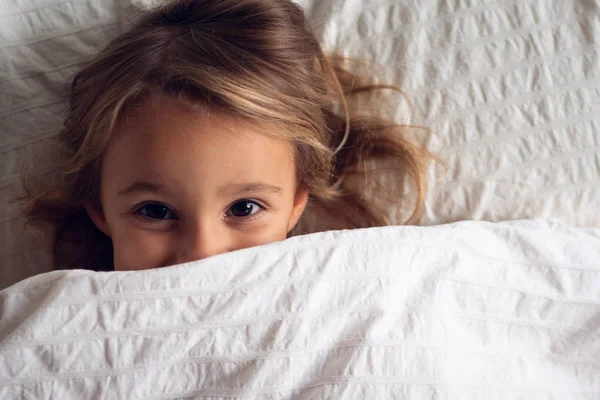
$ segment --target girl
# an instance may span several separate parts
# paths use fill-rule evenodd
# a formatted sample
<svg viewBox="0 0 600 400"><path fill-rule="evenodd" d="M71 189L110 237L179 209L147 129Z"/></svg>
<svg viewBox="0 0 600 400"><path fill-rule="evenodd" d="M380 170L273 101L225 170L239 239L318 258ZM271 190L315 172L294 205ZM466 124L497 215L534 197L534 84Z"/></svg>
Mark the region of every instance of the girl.
<svg viewBox="0 0 600 400"><path fill-rule="evenodd" d="M342 67L342 59L326 56L308 27L301 9L289 0L177 0L145 13L130 30L109 44L87 67L75 75L70 87L68 116L61 136L65 151L64 179L61 186L28 199L26 211L31 221L52 228L54 247L54 261L56 268L87 268L97 270L126 270L156 268L199 259L229 251L283 240L292 233L308 233L300 219L309 202L312 215L327 215L335 228L358 228L388 224L384 213L364 198L364 178L372 161L390 161L415 181L417 203L408 222L414 222L421 212L425 189L424 172L427 153L402 139L402 127L373 117L354 116L347 101L359 93L389 87L360 84L357 76Z"/></svg>

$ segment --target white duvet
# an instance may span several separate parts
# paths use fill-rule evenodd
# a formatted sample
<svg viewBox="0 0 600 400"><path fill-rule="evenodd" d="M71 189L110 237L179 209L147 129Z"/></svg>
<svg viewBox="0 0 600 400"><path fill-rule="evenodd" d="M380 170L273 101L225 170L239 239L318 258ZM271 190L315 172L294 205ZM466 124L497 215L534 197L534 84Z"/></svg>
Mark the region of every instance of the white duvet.
<svg viewBox="0 0 600 400"><path fill-rule="evenodd" d="M315 234L271 245L239 251L193 263L156 270L114 273L54 272L31 278L0 292L0 399L99 399L238 398L493 399L600 399L600 233L549 222L524 221L499 224L467 222L437 227L397 227Z"/></svg>

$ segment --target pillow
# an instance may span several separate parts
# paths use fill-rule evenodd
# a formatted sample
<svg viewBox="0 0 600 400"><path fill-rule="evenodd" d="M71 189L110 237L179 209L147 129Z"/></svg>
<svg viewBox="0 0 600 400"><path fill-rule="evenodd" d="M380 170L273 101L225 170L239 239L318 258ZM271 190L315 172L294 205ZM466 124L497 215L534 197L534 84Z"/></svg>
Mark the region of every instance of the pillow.
<svg viewBox="0 0 600 400"><path fill-rule="evenodd" d="M580 0L570 1L551 0L442 2L431 0L379 0L360 2L348 1L303 2L309 4L308 13L326 48L342 51L347 55L373 60L385 66L384 80L400 86L412 103L412 121L406 121L405 107L398 107L396 119L430 127L431 132L414 137L443 159L447 168L431 169L431 189L426 201L426 214L420 223L430 225L470 219L495 221L531 218L558 218L572 225L592 227L600 226L600 26L600 3ZM394 222L402 222L404 215L395 214Z"/></svg>
<svg viewBox="0 0 600 400"><path fill-rule="evenodd" d="M600 34L599 4L590 1L526 0L517 2L473 0L448 3L435 0L375 0L367 2L348 0L301 0L307 16L326 49L383 64L381 79L403 87L413 105L402 103L391 113L397 120L431 127L431 133L421 130L410 131L411 137L438 154L448 169L431 168L431 188L426 201L426 212L421 223L427 225L474 219L494 221L541 217L555 217L575 226L600 227L600 93L598 89ZM50 261L40 242L26 235L18 204L10 202L20 194L20 173L25 167L35 179L49 183L55 179L59 148L56 139L65 110L64 82L98 51L123 30L131 8L149 5L151 0L86 0L72 1L36 0L27 1L4 0L0 6L0 288L24 278L51 269ZM381 183L396 194L390 209L390 221L400 223L406 218L406 208L410 208L411 193L397 180L386 176ZM378 191L373 188L370 198L376 202Z"/></svg>

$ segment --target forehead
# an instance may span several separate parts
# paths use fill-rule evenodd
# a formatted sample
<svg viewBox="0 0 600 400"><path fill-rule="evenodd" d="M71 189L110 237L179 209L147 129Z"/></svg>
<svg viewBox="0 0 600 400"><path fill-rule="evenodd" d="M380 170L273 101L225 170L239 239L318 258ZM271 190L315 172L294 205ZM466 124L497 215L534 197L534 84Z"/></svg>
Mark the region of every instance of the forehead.
<svg viewBox="0 0 600 400"><path fill-rule="evenodd" d="M260 129L251 123L220 112L208 110L193 110L177 100L166 98L145 101L127 110L116 126L116 131L103 159L103 178L122 181L144 178L161 178L177 181L184 186L191 183L216 184L223 181L234 183L246 181L269 181L280 184L294 179L295 171L292 145L288 140L277 136L283 136L276 126L269 127L266 135L264 124Z"/></svg>

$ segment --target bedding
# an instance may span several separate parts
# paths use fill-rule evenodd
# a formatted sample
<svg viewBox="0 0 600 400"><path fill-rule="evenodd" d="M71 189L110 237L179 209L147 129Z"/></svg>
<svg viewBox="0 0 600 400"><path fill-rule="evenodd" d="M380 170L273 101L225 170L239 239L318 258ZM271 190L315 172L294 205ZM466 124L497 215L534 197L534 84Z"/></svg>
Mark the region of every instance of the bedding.
<svg viewBox="0 0 600 400"><path fill-rule="evenodd" d="M556 218L575 226L600 227L600 95L599 82L600 3L587 0L301 0L313 28L326 49L382 63L381 80L399 85L407 93L413 107L404 102L388 113L399 121L431 127L431 134L418 129L409 135L439 155L448 168L431 168L431 184L421 225L431 225L470 219L496 221L532 218ZM26 169L35 182L47 184L57 179L58 154L57 135L64 113L64 82L109 41L126 28L130 11L149 5L150 0L3 0L0 4L0 288L51 268L50 259L38 239L25 233L24 222L13 199L21 194L20 173ZM397 223L404 221L411 195L400 182L389 179L381 183L391 189L401 185L390 207L390 221ZM374 189L372 197L375 202L379 192Z"/></svg>
<svg viewBox="0 0 600 400"><path fill-rule="evenodd" d="M600 399L600 232L547 221L520 221L502 223L466 222L434 227L392 227L313 234L164 269L129 272L56 271L30 278L0 292L0 398L45 399L227 398L372 399L392 398L487 399Z"/></svg>

